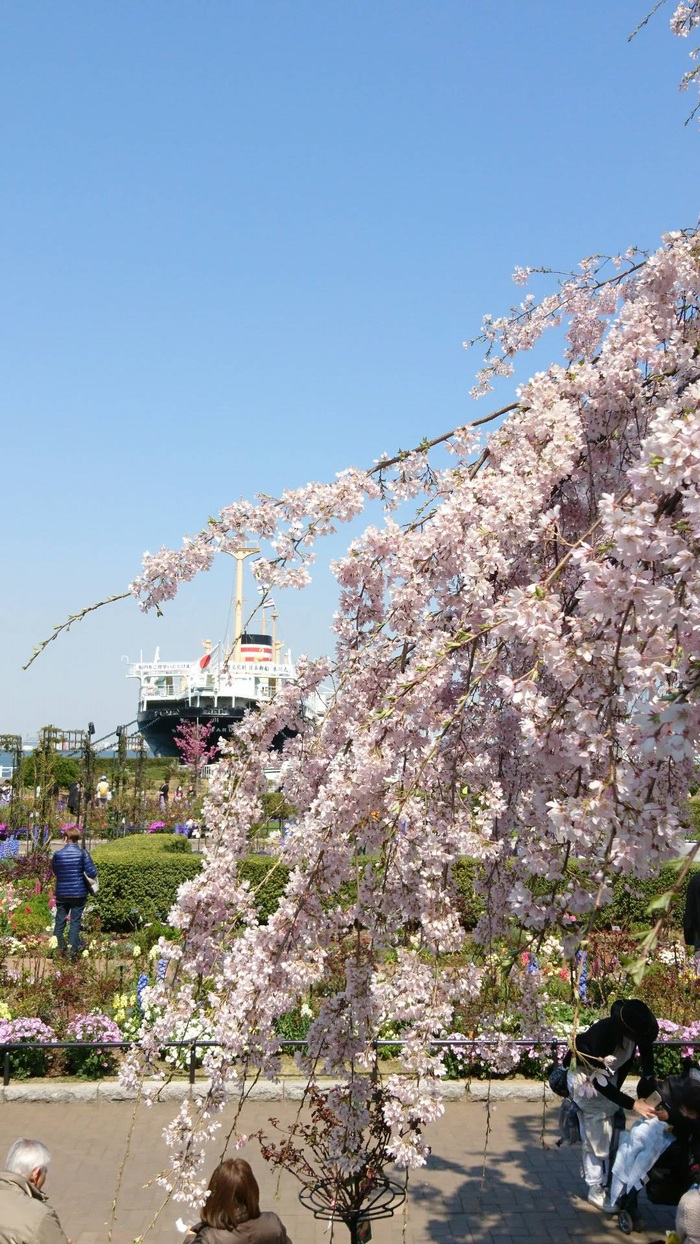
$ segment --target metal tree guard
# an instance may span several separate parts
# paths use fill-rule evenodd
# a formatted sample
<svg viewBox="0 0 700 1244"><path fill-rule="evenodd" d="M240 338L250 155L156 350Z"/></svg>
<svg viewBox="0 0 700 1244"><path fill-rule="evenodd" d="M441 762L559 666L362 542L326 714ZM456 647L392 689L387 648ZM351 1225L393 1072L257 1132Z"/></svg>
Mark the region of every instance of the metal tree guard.
<svg viewBox="0 0 700 1244"><path fill-rule="evenodd" d="M371 1222L392 1217L396 1211L406 1200L406 1188L385 1176L380 1176L367 1187L367 1174L360 1174L341 1180L322 1180L305 1186L299 1194L300 1203L312 1212L315 1218L326 1221L341 1220L349 1230L351 1244L364 1244L371 1239Z"/></svg>

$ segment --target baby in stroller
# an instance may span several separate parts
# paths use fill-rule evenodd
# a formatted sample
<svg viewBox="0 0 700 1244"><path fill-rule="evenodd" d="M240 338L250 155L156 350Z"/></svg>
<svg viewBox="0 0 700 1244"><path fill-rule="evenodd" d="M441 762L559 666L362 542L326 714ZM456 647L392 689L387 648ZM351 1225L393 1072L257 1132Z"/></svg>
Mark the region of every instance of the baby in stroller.
<svg viewBox="0 0 700 1244"><path fill-rule="evenodd" d="M659 1085L655 1120L642 1120L621 1136L612 1172L610 1199L622 1230L627 1233L638 1228L638 1192L644 1184L649 1200L654 1204L677 1205L682 1197L700 1178L700 1070L687 1062L681 1075L671 1075Z"/></svg>

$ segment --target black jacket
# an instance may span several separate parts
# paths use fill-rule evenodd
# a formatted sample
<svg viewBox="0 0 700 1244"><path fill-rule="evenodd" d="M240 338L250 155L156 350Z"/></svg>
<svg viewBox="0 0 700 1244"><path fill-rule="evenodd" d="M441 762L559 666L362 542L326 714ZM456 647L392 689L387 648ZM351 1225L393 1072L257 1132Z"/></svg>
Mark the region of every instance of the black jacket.
<svg viewBox="0 0 700 1244"><path fill-rule="evenodd" d="M683 923L684 941L690 946L700 942L700 871L694 871L690 877L687 889Z"/></svg>
<svg viewBox="0 0 700 1244"><path fill-rule="evenodd" d="M612 1016L598 1021L586 1030L577 1034L575 1044L577 1060L581 1067L590 1073L604 1066L603 1059L613 1053L626 1037L630 1036L619 1021ZM646 1041L639 1040L634 1053L606 1085L594 1084L598 1092L619 1106L631 1109L635 1100L622 1091L622 1086L633 1064L637 1049L643 1075L639 1082L637 1090L639 1096L650 1094L655 1089L653 1051L653 1039ZM569 1051L562 1062L569 1067L573 1053Z"/></svg>
<svg viewBox="0 0 700 1244"><path fill-rule="evenodd" d="M677 1139L687 1148L690 1161L695 1165L700 1164L700 1118L691 1118L681 1112L681 1106L687 1104L686 1093L688 1082L688 1075L671 1075L659 1085L658 1090L661 1096L663 1107L668 1115L668 1121Z"/></svg>

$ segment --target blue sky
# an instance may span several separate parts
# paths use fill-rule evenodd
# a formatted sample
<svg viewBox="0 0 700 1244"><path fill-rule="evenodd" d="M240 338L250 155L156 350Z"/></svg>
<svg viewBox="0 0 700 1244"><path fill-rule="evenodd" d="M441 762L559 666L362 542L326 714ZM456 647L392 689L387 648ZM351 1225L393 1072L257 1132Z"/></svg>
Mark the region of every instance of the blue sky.
<svg viewBox="0 0 700 1244"><path fill-rule="evenodd" d="M468 397L478 359L461 348L486 312L503 312L518 295L509 278L516 263L571 268L584 254L655 245L664 230L694 223L698 212L698 127L682 125L693 101L676 90L690 48L668 32L669 5L630 45L627 36L647 10L645 0L413 0L371 2L223 0L44 5L10 0L0 7L0 343L2 578L0 597L0 730L32 734L45 723L74 729L92 718L100 733L134 717L136 684L125 682L123 656L198 656L202 638L222 635L233 573L227 562L187 588L161 619L143 616L130 601L100 612L57 641L27 674L19 670L35 643L70 612L123 587L138 573L142 550L177 543L223 503L258 491L275 492L418 442L489 410ZM281 600L282 634L295 652L328 650L333 581L321 565L313 591ZM555 340L521 366L521 375L547 362Z"/></svg>

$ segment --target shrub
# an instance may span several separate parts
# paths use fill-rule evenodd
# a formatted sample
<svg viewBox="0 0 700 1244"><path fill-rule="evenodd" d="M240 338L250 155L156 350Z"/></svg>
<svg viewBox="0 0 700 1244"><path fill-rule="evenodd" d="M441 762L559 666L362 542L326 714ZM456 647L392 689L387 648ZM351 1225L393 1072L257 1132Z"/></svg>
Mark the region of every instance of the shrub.
<svg viewBox="0 0 700 1244"><path fill-rule="evenodd" d="M474 928L484 911L484 897L476 892L474 883L476 872L479 866L476 861L463 857L453 863L451 871L452 881L457 897L457 907L463 926L469 930Z"/></svg>
<svg viewBox="0 0 700 1244"><path fill-rule="evenodd" d="M12 913L8 922L13 935L19 939L44 934L53 921L49 908L47 893L26 895L23 897Z"/></svg>
<svg viewBox="0 0 700 1244"><path fill-rule="evenodd" d="M614 882L612 900L601 912L596 922L598 927L603 928L618 927L624 929L629 929L636 925L650 925L660 912L653 917L648 912L649 903L666 891L671 889L678 879L678 870L672 866L666 864L654 877L643 880L619 878ZM683 913L687 883L683 883L681 889L672 901L669 911L669 925L677 927L682 924Z"/></svg>
<svg viewBox="0 0 700 1244"><path fill-rule="evenodd" d="M4 1044L22 1042L23 1049L10 1051L11 1074L17 1078L39 1077L46 1075L51 1054L51 1050L42 1050L33 1044L38 1041L56 1041L56 1035L53 1029L37 1018L19 1018L8 1021L0 1021L0 1049Z"/></svg>
<svg viewBox="0 0 700 1244"><path fill-rule="evenodd" d="M260 919L265 923L276 910L287 885L289 876L289 869L273 857L252 855L246 857L239 862L238 875L240 880L247 880L253 893L255 905Z"/></svg>
<svg viewBox="0 0 700 1244"><path fill-rule="evenodd" d="M197 874L201 867L201 858L191 855L189 842L182 837L153 835L126 838L96 849L93 857L99 871L100 888L96 901L102 928L110 931L134 929L143 921L155 918L163 920L174 903L179 886Z"/></svg>
<svg viewBox="0 0 700 1244"><path fill-rule="evenodd" d="M97 1079L113 1074L116 1068L118 1051L107 1048L71 1049L66 1051L66 1065L68 1072L85 1079ZM66 1029L66 1039L78 1041L100 1041L117 1042L123 1039L121 1031L114 1021L103 1014L92 1012L86 1015L76 1015Z"/></svg>
<svg viewBox="0 0 700 1244"><path fill-rule="evenodd" d="M168 940L176 940L179 932L171 926L159 920L155 920L150 922L136 932L133 939L143 954L148 954L162 937Z"/></svg>
<svg viewBox="0 0 700 1244"><path fill-rule="evenodd" d="M305 1040L314 1017L313 1009L306 1003L300 1003L291 1010L284 1013L275 1020L275 1030L282 1039L293 1040Z"/></svg>
<svg viewBox="0 0 700 1244"><path fill-rule="evenodd" d="M640 925L649 927L660 913L651 916L648 910L650 902L672 888L678 879L678 869L672 865L664 865L654 877L642 880L617 877L612 886L612 899L596 916L595 927L599 930L617 929L628 930ZM475 889L474 881L481 864L463 856L453 863L451 871L458 909L465 929L473 929L484 910L484 899ZM668 926L672 928L682 928L687 883L692 870L670 903ZM551 893L552 882L533 877L532 889L535 894Z"/></svg>
<svg viewBox="0 0 700 1244"><path fill-rule="evenodd" d="M174 852L180 854L191 854L191 845L188 839L183 835L170 833L164 834L151 834L146 832L131 835L111 841L103 847L97 848L98 853L106 852L117 857L126 854L142 853L152 855L164 852Z"/></svg>

